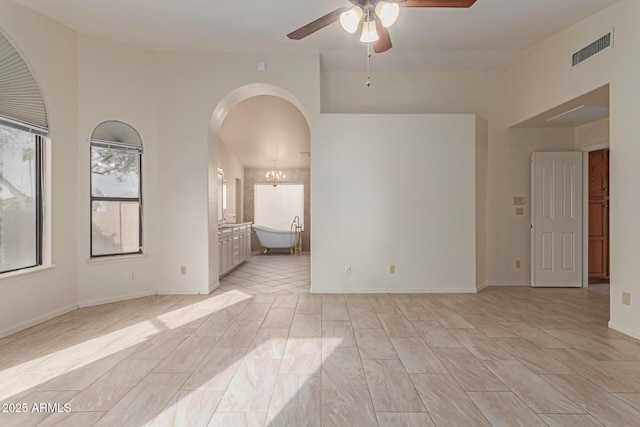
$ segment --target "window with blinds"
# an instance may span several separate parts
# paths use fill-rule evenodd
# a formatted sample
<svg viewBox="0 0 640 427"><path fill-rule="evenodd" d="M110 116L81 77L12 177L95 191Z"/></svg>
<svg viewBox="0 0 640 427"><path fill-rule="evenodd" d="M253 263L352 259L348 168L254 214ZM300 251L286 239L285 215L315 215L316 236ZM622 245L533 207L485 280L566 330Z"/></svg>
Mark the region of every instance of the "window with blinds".
<svg viewBox="0 0 640 427"><path fill-rule="evenodd" d="M128 124L117 121L106 121L97 126L91 137L91 257L142 253L142 200L141 191L142 141L137 131Z"/></svg>
<svg viewBox="0 0 640 427"><path fill-rule="evenodd" d="M43 221L44 155L48 123L44 99L36 81L24 59L4 34L0 33L0 274L42 265L43 261Z"/></svg>

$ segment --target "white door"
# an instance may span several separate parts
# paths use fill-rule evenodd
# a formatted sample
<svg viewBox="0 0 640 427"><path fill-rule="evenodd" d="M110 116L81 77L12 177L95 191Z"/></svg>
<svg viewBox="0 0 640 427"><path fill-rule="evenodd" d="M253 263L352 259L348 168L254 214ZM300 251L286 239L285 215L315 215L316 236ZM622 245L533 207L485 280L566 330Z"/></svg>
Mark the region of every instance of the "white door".
<svg viewBox="0 0 640 427"><path fill-rule="evenodd" d="M582 152L539 152L533 153L532 167L532 287L582 287Z"/></svg>

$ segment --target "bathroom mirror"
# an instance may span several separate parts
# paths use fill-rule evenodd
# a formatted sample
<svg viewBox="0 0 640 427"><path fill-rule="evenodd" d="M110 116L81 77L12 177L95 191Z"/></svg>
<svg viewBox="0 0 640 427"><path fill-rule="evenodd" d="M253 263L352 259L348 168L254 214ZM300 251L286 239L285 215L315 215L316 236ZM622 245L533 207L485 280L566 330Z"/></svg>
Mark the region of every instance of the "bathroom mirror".
<svg viewBox="0 0 640 427"><path fill-rule="evenodd" d="M217 176L217 202L218 220L218 224L224 224L224 196L223 192L224 178L224 174L222 169L218 169Z"/></svg>

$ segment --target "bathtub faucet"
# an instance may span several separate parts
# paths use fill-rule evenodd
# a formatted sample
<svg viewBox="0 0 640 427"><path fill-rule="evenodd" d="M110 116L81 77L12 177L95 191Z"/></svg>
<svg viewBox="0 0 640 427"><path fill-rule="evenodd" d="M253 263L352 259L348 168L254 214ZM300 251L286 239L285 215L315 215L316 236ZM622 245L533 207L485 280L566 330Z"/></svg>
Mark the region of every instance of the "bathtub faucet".
<svg viewBox="0 0 640 427"><path fill-rule="evenodd" d="M293 220L291 226L291 230L295 240L295 242L292 242L293 252L296 255L302 255L302 225L301 227L299 216L296 215Z"/></svg>
<svg viewBox="0 0 640 427"><path fill-rule="evenodd" d="M293 220L291 227L292 228L296 227L295 228L298 232L301 227L300 224L299 216L296 215Z"/></svg>

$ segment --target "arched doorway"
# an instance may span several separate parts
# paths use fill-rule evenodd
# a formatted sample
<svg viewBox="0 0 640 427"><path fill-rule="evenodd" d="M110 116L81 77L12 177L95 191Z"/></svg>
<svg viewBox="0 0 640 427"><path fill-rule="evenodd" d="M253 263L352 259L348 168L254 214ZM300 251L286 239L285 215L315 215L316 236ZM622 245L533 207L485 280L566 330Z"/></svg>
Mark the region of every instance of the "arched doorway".
<svg viewBox="0 0 640 427"><path fill-rule="evenodd" d="M306 268L298 263L286 278L287 282L277 283L285 277L268 278L268 273L263 280L254 274L254 283L244 283L250 293L257 293L261 290L277 292L285 292L288 288L299 293L309 290L310 206L310 125L305 109L294 95L280 87L259 83L241 87L231 92L220 101L211 118L208 135L209 153L209 222L210 272L213 277L230 274L246 260L242 251L242 243L235 245L237 239L233 239L234 249L229 249L228 238L224 237L231 227L241 243L246 223L254 223L254 189L265 187L265 173L273 168L274 161L284 176L279 186L280 192L273 188L274 194L279 194L296 185L304 189L303 213L299 215L305 226L303 231L302 246L306 256ZM246 263L262 264L252 271L269 269L272 262L275 269L287 269L286 257L258 259L265 244L257 239L255 233L251 233L251 253L255 256ZM286 227L282 226L278 230L289 229L288 222ZM232 276L227 281L236 281Z"/></svg>

